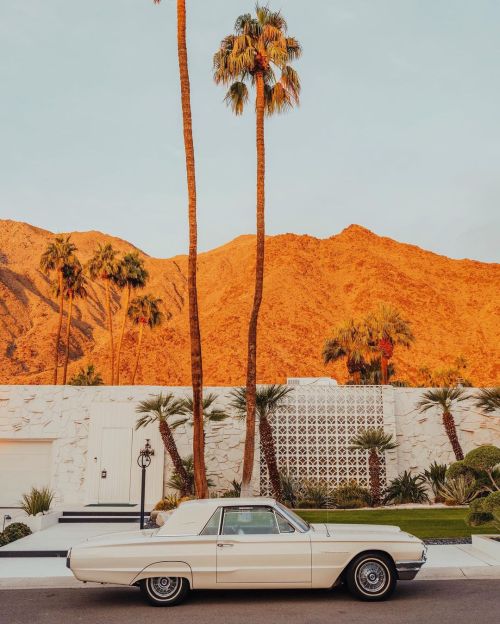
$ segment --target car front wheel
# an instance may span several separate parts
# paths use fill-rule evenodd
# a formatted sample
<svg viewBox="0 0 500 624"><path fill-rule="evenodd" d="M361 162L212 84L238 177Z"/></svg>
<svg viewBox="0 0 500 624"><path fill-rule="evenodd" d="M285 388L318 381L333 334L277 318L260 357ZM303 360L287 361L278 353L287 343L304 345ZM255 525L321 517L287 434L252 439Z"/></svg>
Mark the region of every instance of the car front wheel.
<svg viewBox="0 0 500 624"><path fill-rule="evenodd" d="M145 579L140 584L141 590L146 599L154 606L174 606L184 601L189 591L189 583L186 578L174 577L154 577Z"/></svg>
<svg viewBox="0 0 500 624"><path fill-rule="evenodd" d="M350 592L359 599L367 601L381 601L389 598L395 588L397 580L396 573L393 562L389 557L382 554L371 554L367 553L358 556L351 562L347 569L345 579Z"/></svg>

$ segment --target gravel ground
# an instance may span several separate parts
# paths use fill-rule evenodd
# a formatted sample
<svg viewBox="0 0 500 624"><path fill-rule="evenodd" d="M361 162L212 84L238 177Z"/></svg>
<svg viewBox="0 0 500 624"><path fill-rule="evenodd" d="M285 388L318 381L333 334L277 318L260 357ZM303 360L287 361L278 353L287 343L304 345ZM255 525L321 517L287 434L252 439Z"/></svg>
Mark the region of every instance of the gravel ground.
<svg viewBox="0 0 500 624"><path fill-rule="evenodd" d="M468 544L472 544L472 540L471 537L466 537L462 538L431 538L423 539L423 542L428 545L453 545Z"/></svg>

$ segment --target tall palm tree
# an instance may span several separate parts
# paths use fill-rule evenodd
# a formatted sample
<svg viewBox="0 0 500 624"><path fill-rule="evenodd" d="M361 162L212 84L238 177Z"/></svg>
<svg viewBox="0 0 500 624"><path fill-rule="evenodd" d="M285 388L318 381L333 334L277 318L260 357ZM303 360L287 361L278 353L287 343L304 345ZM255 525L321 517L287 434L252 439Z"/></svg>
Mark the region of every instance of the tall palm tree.
<svg viewBox="0 0 500 624"><path fill-rule="evenodd" d="M149 399L140 402L136 409L136 413L141 415L138 419L136 425L136 430L149 424L154 422L158 423L160 434L165 447L172 461L175 470L184 486L180 496L186 496L189 492L190 483L189 478L176 444L172 431L181 424L179 421L169 422L174 417L181 417L184 413L184 403L183 399L176 399L173 394L162 395L161 393Z"/></svg>
<svg viewBox="0 0 500 624"><path fill-rule="evenodd" d="M468 394L461 388L457 387L451 388L439 388L427 390L417 404L419 411L423 413L432 408L437 407L442 410L442 420L445 431L448 437L457 461L464 460L464 454L462 448L458 439L455 421L451 411L456 404L470 398Z"/></svg>
<svg viewBox="0 0 500 624"><path fill-rule="evenodd" d="M160 309L160 305L163 301L159 298L156 298L149 294L149 295L140 296L133 299L128 309L128 315L132 322L139 327L138 340L134 369L131 383L134 385L140 357L142 345L144 328L147 326L152 330L157 327L163 322L164 316Z"/></svg>
<svg viewBox="0 0 500 624"><path fill-rule="evenodd" d="M195 162L190 95L190 84L188 64L186 33L186 0L177 0L177 37L178 59L181 93L181 98L188 198L189 244L188 269L188 291L192 387L194 404L193 431L193 453L195 488L198 498L208 498L208 488L205 463L204 446L203 410L202 406L203 396L203 382L202 351L199 318L197 284L197 208ZM159 4L160 0L154 0L154 4Z"/></svg>
<svg viewBox="0 0 500 624"><path fill-rule="evenodd" d="M217 84L230 85L225 100L236 115L241 115L249 99L248 83L255 88L257 170L256 215L257 232L256 245L255 286L253 303L248 332L247 375L246 381L247 395L247 412L242 484L242 495L250 494L254 457L255 441L257 334L259 312L262 300L265 254L265 154L264 117L290 110L299 101L300 83L297 72L290 66L290 62L300 58L302 48L295 38L287 36L287 24L282 14L257 4L255 17L248 13L236 18L235 33L225 37L214 57L214 79Z"/></svg>
<svg viewBox="0 0 500 624"><path fill-rule="evenodd" d="M361 374L366 366L366 361L370 354L370 348L368 340L368 335L365 326L352 318L339 326L335 329L332 337L326 341L323 352L323 359L326 364L345 358L348 374L356 384L361 384Z"/></svg>
<svg viewBox="0 0 500 624"><path fill-rule="evenodd" d="M114 357L113 323L111 307L111 284L116 283L119 278L118 264L116 256L117 252L110 243L103 244L99 244L94 252L93 256L88 263L87 267L90 277L95 280L100 280L104 284L106 296L106 310L110 343L111 379L111 385L113 385L115 380L114 375L115 370Z"/></svg>
<svg viewBox="0 0 500 624"><path fill-rule="evenodd" d="M58 293L59 305L59 314L54 351L53 380L54 385L57 385L58 377L59 344L60 344L64 306L63 271L64 267L70 262L72 257L77 249L70 239L70 235L66 236L56 236L47 246L40 259L40 269L46 276L56 272L56 292Z"/></svg>
<svg viewBox="0 0 500 624"><path fill-rule="evenodd" d="M138 252L133 252L125 255L120 262L118 266L118 276L117 280L121 288L125 288L125 303L122 324L118 343L116 367L116 384L120 386L120 369L122 345L127 321L132 291L145 287L149 276L148 272L144 266L144 260L140 258Z"/></svg>
<svg viewBox="0 0 500 624"><path fill-rule="evenodd" d="M269 420L284 403L284 399L294 388L284 385L257 386L256 399L256 411L258 418L260 443L268 471L270 481L274 496L280 501L282 498L282 489L280 476L276 458L276 450L271 426ZM230 394L231 399L230 406L235 410L237 415L242 418L247 417L247 388L241 387L232 390Z"/></svg>
<svg viewBox="0 0 500 624"><path fill-rule="evenodd" d="M393 439L392 434L386 434L382 428L370 428L362 431L353 439L349 450L359 450L368 452L369 462L369 482L373 506L380 506L382 497L381 478L381 465L380 456L389 450L395 449L398 445Z"/></svg>
<svg viewBox="0 0 500 624"><path fill-rule="evenodd" d="M500 387L493 387L491 388L481 388L475 396L475 406L480 409L487 413L492 413L500 409Z"/></svg>
<svg viewBox="0 0 500 624"><path fill-rule="evenodd" d="M66 384L68 363L69 362L70 340L73 305L75 298L85 298L87 295L86 284L86 280L83 269L78 259L74 257L73 261L65 266L63 270L63 280L64 296L68 301L67 324L66 329L65 352L63 375L63 384Z"/></svg>
<svg viewBox="0 0 500 624"><path fill-rule="evenodd" d="M389 362L393 355L395 346L398 345L409 347L414 340L409 321L403 319L399 311L388 305L380 304L376 312L369 314L366 321L369 330L372 347L380 356L381 360L382 383L387 386L389 379L388 368Z"/></svg>

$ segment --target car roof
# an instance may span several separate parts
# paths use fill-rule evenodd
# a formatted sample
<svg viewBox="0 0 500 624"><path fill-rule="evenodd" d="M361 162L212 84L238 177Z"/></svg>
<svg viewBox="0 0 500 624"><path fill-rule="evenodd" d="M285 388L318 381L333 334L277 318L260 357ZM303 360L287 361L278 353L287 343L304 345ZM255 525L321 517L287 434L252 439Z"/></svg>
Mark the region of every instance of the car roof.
<svg viewBox="0 0 500 624"><path fill-rule="evenodd" d="M275 503L275 499L267 497L246 497L242 498L215 498L191 500L182 503L171 513L163 526L159 529L158 534L166 536L185 535L198 535L202 530L213 514L220 507L232 507L236 506L241 507L260 505L273 506Z"/></svg>

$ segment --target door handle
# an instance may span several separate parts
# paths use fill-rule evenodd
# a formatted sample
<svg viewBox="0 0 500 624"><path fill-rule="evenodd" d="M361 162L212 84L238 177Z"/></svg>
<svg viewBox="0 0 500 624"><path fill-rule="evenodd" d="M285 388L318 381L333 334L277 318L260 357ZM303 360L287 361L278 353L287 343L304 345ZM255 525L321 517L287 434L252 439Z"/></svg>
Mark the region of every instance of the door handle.
<svg viewBox="0 0 500 624"><path fill-rule="evenodd" d="M231 543L219 543L216 545L220 548L227 547L232 547L235 545Z"/></svg>

